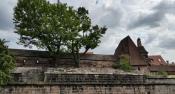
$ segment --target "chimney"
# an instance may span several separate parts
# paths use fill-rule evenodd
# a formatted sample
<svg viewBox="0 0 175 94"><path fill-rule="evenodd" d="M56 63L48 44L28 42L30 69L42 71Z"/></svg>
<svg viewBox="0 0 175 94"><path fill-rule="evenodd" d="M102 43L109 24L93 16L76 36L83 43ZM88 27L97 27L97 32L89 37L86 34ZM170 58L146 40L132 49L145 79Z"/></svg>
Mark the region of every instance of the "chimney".
<svg viewBox="0 0 175 94"><path fill-rule="evenodd" d="M169 64L169 61L167 59L166 63Z"/></svg>
<svg viewBox="0 0 175 94"><path fill-rule="evenodd" d="M139 37L137 40L137 46L140 47L142 46L141 39Z"/></svg>

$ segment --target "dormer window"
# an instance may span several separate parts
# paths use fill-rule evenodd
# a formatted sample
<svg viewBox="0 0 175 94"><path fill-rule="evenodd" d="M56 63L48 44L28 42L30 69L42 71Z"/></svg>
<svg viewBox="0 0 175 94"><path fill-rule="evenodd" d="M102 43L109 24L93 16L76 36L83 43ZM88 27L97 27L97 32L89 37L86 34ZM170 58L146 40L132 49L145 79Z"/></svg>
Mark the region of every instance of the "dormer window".
<svg viewBox="0 0 175 94"><path fill-rule="evenodd" d="M39 63L39 60L36 60L36 63Z"/></svg>
<svg viewBox="0 0 175 94"><path fill-rule="evenodd" d="M158 59L159 62L161 62L161 59Z"/></svg>

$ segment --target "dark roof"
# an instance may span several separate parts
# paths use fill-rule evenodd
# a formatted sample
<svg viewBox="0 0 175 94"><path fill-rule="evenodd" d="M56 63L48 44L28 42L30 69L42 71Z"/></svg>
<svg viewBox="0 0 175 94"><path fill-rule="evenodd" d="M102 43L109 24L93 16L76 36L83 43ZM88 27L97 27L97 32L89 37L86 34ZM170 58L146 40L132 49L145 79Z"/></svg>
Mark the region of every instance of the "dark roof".
<svg viewBox="0 0 175 94"><path fill-rule="evenodd" d="M49 53L46 51L33 50L21 49L9 49L9 51L12 55L17 56L30 57L50 57Z"/></svg>
<svg viewBox="0 0 175 94"><path fill-rule="evenodd" d="M163 65L161 66L153 65L149 67L149 70L152 72L167 71L165 72L175 72L175 65Z"/></svg>
<svg viewBox="0 0 175 94"><path fill-rule="evenodd" d="M125 54L129 55L129 63L132 65L147 65L149 64L145 62L140 53L139 50L135 44L130 37L131 36L128 36L126 37L122 40L120 42L116 50L115 51L114 55L118 58L122 55Z"/></svg>
<svg viewBox="0 0 175 94"><path fill-rule="evenodd" d="M9 52L16 57L33 57L40 58L38 57L43 58L51 58L51 56L50 56L48 51L31 50L21 49L9 49ZM87 60L102 61L116 61L116 57L115 59L114 55L108 55L94 54L80 54L80 59L83 60ZM66 55L63 55L59 58L64 59L71 59L72 57L72 55L68 54L64 54Z"/></svg>
<svg viewBox="0 0 175 94"><path fill-rule="evenodd" d="M144 47L141 42L141 39L139 37L137 40L137 46L140 52L140 53L144 54L148 54L148 53Z"/></svg>
<svg viewBox="0 0 175 94"><path fill-rule="evenodd" d="M148 54L148 53L144 47L145 46L139 46L138 48L141 53L145 53Z"/></svg>
<svg viewBox="0 0 175 94"><path fill-rule="evenodd" d="M150 65L166 65L166 64L165 60L160 56L162 55L153 55L148 57L151 59Z"/></svg>

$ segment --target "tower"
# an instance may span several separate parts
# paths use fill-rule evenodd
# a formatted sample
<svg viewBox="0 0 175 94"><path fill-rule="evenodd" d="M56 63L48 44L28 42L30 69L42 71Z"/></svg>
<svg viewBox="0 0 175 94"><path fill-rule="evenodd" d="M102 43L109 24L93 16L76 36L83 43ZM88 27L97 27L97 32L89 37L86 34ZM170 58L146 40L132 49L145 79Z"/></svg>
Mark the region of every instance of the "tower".
<svg viewBox="0 0 175 94"><path fill-rule="evenodd" d="M137 40L137 47L142 57L145 61L146 62L148 63L149 62L148 53L142 44L141 39L139 37Z"/></svg>

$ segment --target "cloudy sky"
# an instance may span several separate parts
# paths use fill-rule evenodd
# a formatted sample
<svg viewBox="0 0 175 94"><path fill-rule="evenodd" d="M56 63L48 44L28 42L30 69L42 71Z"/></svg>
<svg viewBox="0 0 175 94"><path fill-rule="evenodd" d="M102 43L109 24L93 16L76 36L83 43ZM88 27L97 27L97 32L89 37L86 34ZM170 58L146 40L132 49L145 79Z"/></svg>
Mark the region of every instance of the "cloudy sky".
<svg viewBox="0 0 175 94"><path fill-rule="evenodd" d="M175 5L175 0L59 0L63 3L66 3L71 6L77 7L82 6L86 7L89 11L89 15L91 18L93 22L93 24L97 24L102 26L106 25L108 29L106 33L102 39L101 38L102 42L99 47L92 51L98 54L113 54L121 39L127 36L128 35L130 35L132 39L136 42L136 40L139 36L142 40L142 43L145 47L149 53L150 55L154 55L161 54L165 60L174 61L175 61ZM0 0L0 38L4 38L9 41L8 46L11 48L23 48L23 46L15 44L18 40L19 36L18 35L14 33L13 16L13 9L15 5L16 7L17 0ZM55 3L58 1L56 0L49 0L50 2Z"/></svg>

